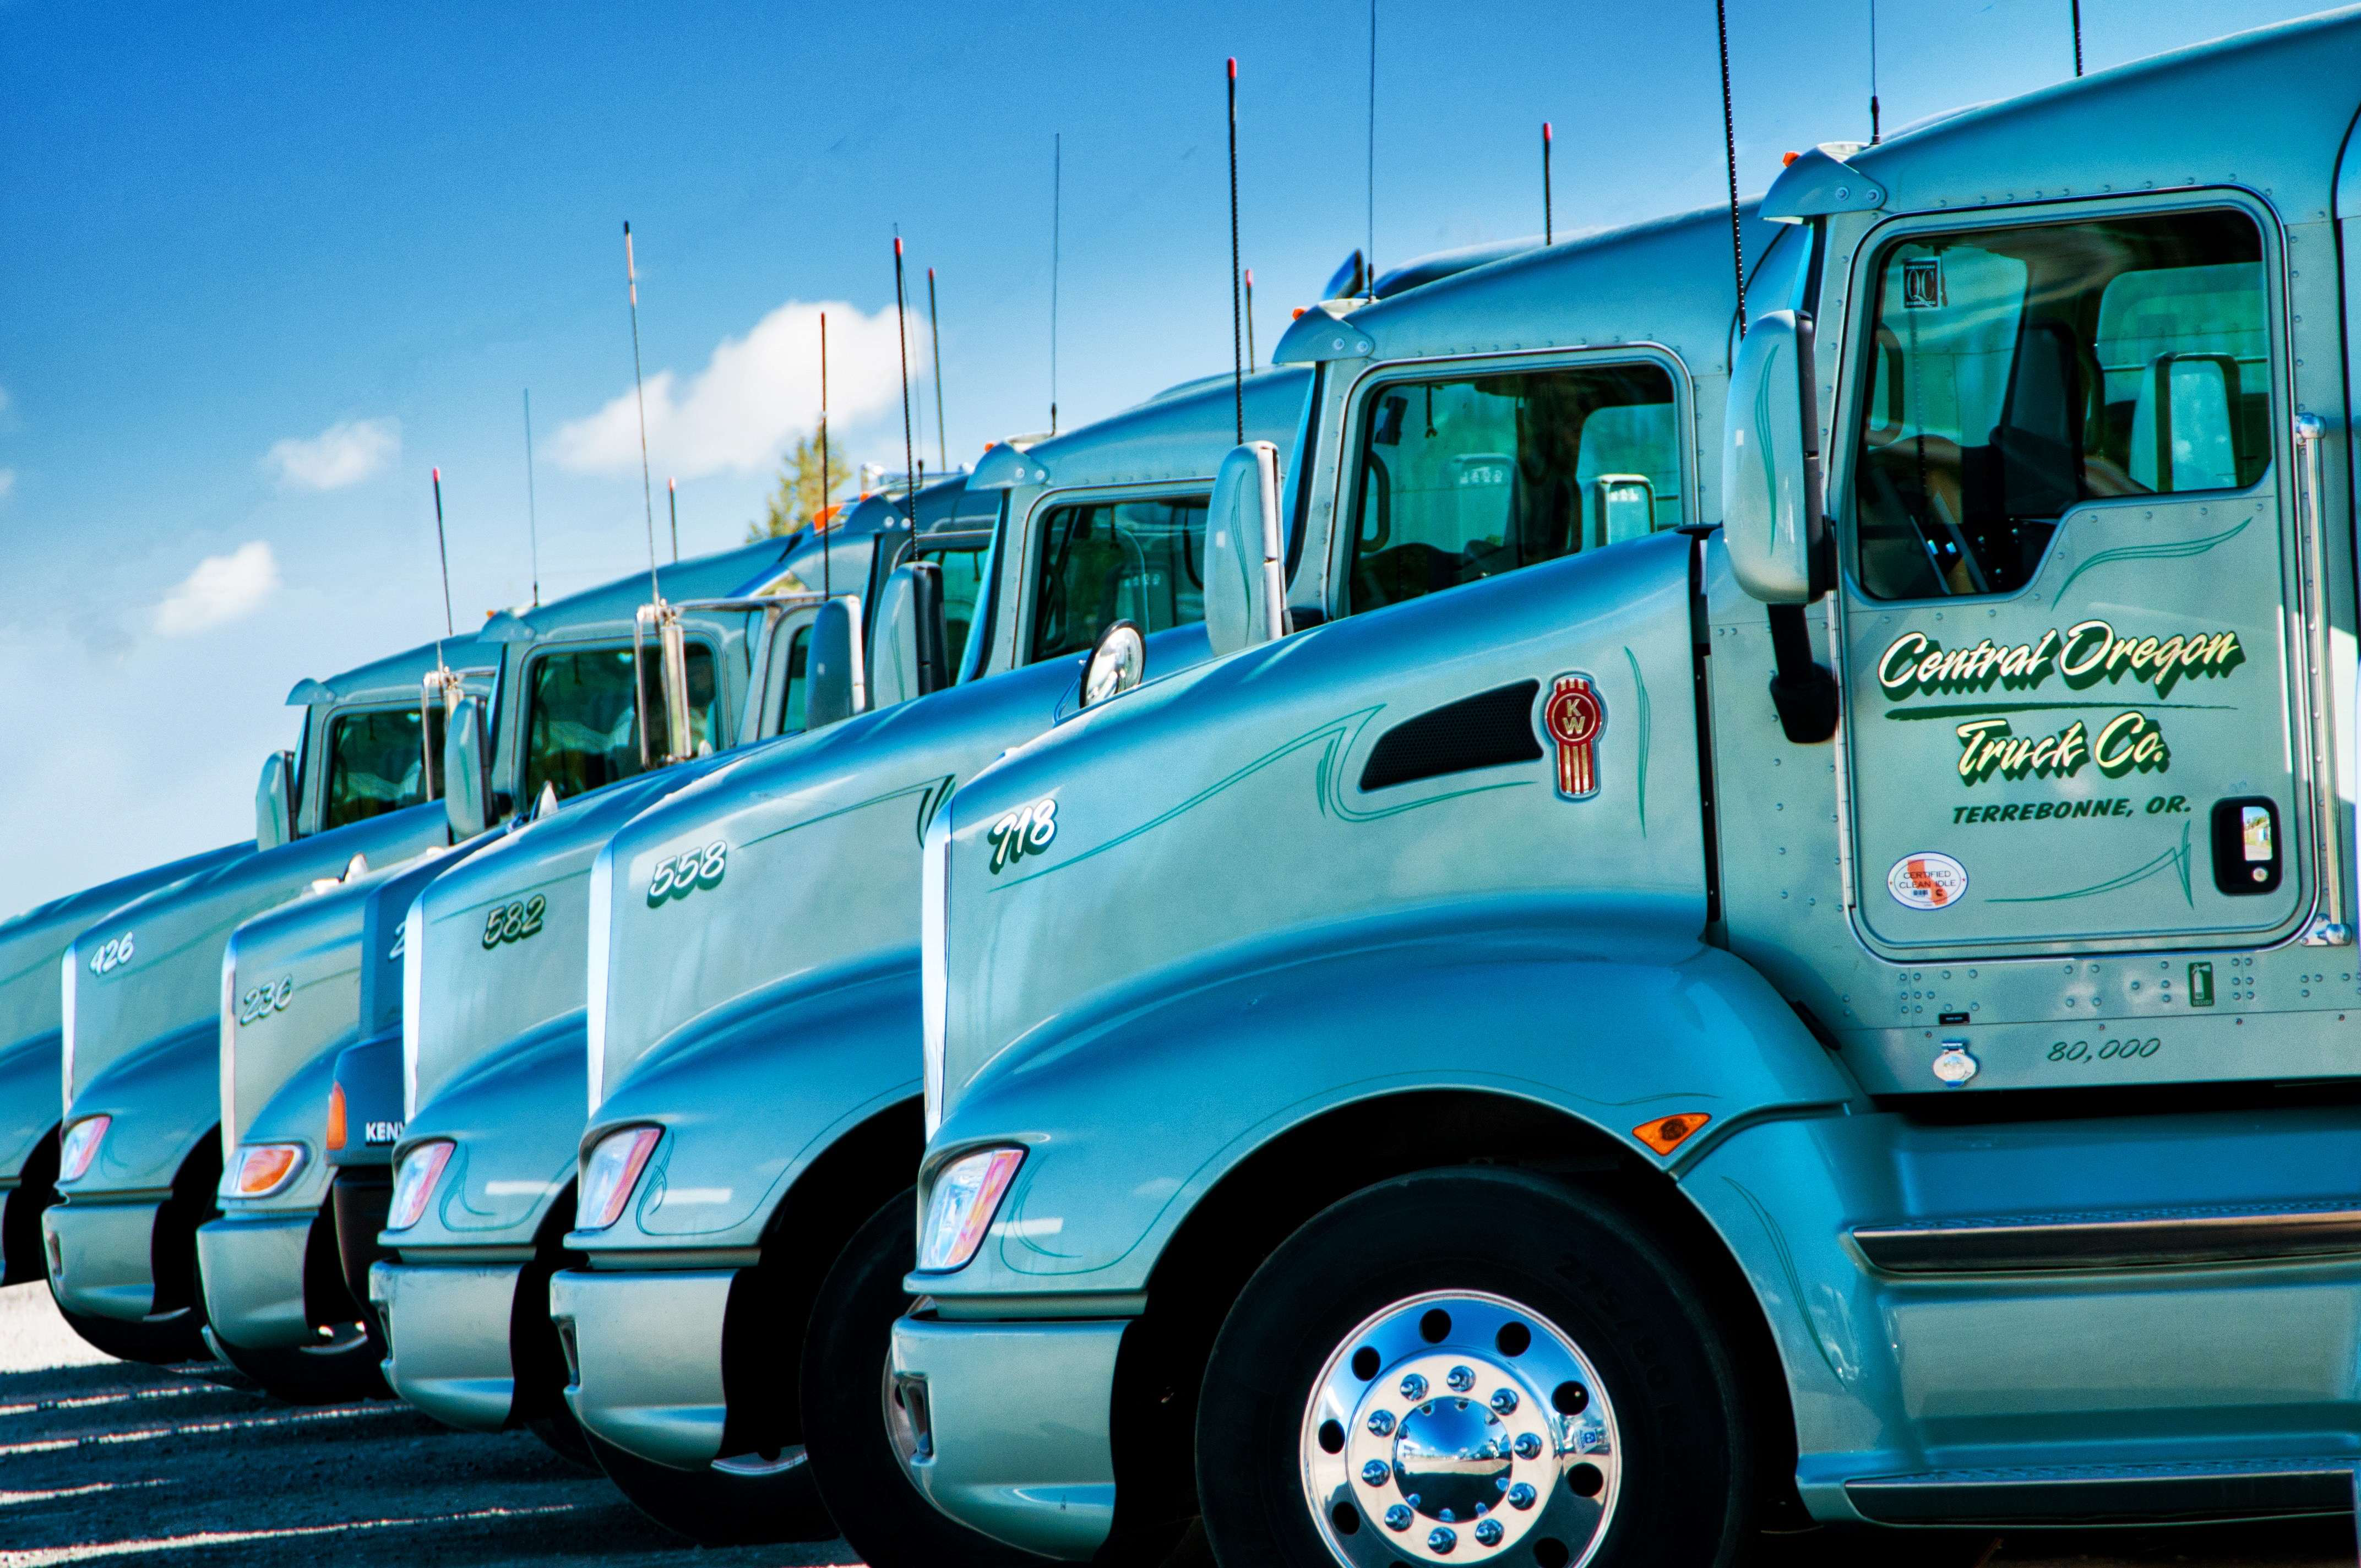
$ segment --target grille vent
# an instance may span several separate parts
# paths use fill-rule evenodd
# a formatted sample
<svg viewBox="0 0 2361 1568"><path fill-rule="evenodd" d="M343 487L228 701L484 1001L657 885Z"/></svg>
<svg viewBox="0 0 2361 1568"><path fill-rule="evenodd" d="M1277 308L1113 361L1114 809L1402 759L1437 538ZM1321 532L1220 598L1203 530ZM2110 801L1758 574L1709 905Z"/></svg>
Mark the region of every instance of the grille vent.
<svg viewBox="0 0 2361 1568"><path fill-rule="evenodd" d="M1429 710L1388 730L1374 746L1359 780L1362 791L1372 791L1459 772L1541 760L1544 754L1533 730L1532 715L1540 682L1528 680L1471 696Z"/></svg>

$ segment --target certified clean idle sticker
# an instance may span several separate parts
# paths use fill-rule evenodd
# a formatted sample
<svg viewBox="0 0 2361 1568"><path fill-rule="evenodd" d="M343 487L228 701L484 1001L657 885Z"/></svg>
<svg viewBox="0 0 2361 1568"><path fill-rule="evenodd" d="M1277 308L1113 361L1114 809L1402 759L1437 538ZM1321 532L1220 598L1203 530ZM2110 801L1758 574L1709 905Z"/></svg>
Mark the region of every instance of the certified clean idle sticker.
<svg viewBox="0 0 2361 1568"><path fill-rule="evenodd" d="M1917 910L1939 910L1956 904L1965 894L1969 882L1968 872L1957 860L1944 853L1927 851L1910 854L1896 861L1888 872L1887 883L1893 899L1905 907Z"/></svg>

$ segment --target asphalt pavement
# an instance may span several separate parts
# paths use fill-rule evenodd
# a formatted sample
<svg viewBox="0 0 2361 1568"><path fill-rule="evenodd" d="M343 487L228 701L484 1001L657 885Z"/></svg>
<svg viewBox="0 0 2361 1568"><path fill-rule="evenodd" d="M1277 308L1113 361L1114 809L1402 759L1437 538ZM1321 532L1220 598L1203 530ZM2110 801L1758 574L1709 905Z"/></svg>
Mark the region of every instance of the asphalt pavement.
<svg viewBox="0 0 2361 1568"><path fill-rule="evenodd" d="M528 1433L456 1433L391 1400L307 1409L274 1403L220 1367L157 1368L110 1362L80 1343L55 1314L43 1285L0 1289L0 1568L128 1560L164 1568L219 1564L291 1568L395 1562L482 1568L594 1561L612 1568L786 1568L856 1562L843 1544L699 1551L639 1514L601 1477L577 1470ZM1817 1533L1772 1544L1765 1568L2355 1568L2355 1539L2349 1520L2286 1527L2224 1527L2203 1531L2075 1532L2027 1537L1905 1535L1847 1540Z"/></svg>

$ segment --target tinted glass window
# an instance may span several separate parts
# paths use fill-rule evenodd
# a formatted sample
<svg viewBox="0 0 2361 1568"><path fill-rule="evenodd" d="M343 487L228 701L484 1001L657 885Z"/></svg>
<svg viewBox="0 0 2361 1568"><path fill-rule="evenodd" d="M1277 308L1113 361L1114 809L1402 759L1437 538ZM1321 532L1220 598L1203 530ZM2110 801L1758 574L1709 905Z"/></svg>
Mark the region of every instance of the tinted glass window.
<svg viewBox="0 0 2361 1568"><path fill-rule="evenodd" d="M1637 363L1392 383L1375 393L1364 425L1361 482L1351 587L1354 611L1378 608L1537 563L1635 538L1683 521L1681 449L1674 384L1662 367Z"/></svg>
<svg viewBox="0 0 2361 1568"><path fill-rule="evenodd" d="M2092 499L2249 487L2261 479L2271 463L2271 395L2259 233L2243 214L2213 212L1916 236L1891 247L1879 262L1872 361L1853 477L1860 579L1870 595L1890 598L2012 592L2037 570L2059 516Z"/></svg>
<svg viewBox="0 0 2361 1568"><path fill-rule="evenodd" d="M1128 619L1148 633L1202 620L1202 549L1208 502L1204 498L1174 498L1054 509L1039 525L1034 622L1028 658L1036 661L1089 650L1107 625Z"/></svg>
<svg viewBox="0 0 2361 1568"><path fill-rule="evenodd" d="M945 652L950 669L959 669L983 589L987 552L978 547L951 550L923 550L922 558L939 567L945 625Z"/></svg>
<svg viewBox="0 0 2361 1568"><path fill-rule="evenodd" d="M328 733L329 771L324 828L332 828L423 802L425 796L420 707L415 707L347 715L332 719Z"/></svg>
<svg viewBox="0 0 2361 1568"><path fill-rule="evenodd" d="M786 672L776 733L783 735L800 734L806 728L807 679L810 629L807 626L795 630L788 649Z"/></svg>
<svg viewBox="0 0 2361 1568"><path fill-rule="evenodd" d="M632 688L634 660L631 648L552 653L534 661L530 679L523 802L536 801L544 784L552 784L561 799L634 775L642 770ZM687 671L692 728L692 751L702 751L713 743L714 664L710 650L694 641L687 645ZM658 660L652 646L645 660L645 705L660 728L664 710Z"/></svg>

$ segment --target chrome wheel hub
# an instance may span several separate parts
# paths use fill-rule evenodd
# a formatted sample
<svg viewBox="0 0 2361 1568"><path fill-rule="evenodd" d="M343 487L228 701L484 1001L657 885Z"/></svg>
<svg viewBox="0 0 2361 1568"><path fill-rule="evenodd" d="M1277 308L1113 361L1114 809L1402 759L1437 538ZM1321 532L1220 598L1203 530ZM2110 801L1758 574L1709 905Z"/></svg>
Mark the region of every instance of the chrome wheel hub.
<svg viewBox="0 0 2361 1568"><path fill-rule="evenodd" d="M1394 1303L1361 1323L1333 1351L1314 1384L1299 1439L1305 1498L1317 1529L1341 1565L1367 1568L1402 1563L1489 1562L1521 1547L1515 1561L1554 1568L1581 1568L1604 1541L1620 1487L1620 1452L1613 1408L1591 1364L1564 1330L1508 1299L1469 1290L1423 1294Z"/></svg>

